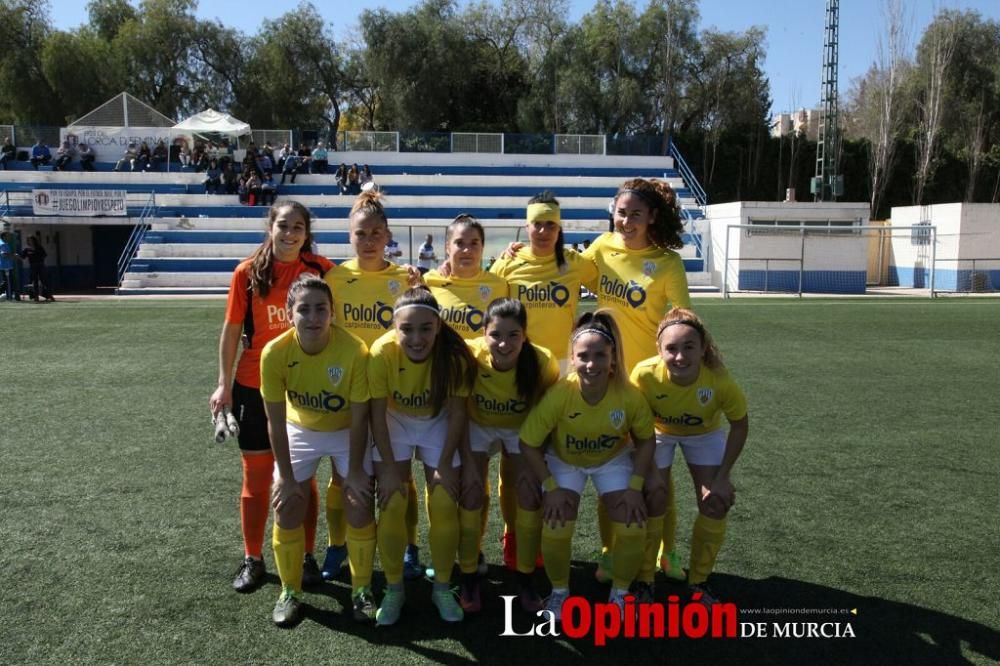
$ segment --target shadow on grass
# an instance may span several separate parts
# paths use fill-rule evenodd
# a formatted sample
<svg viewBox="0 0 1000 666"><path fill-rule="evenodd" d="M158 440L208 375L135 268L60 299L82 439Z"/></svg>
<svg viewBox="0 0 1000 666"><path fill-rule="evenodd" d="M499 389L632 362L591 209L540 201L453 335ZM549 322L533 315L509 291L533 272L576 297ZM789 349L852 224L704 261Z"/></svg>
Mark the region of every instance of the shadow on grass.
<svg viewBox="0 0 1000 666"><path fill-rule="evenodd" d="M511 574L494 565L482 583L483 612L450 626L440 621L430 598L431 584L424 580L407 582L407 602L398 625L387 629L356 623L351 618L350 587L341 581L313 592L336 599L340 613L308 607L305 619L376 645L404 647L416 657L443 664L468 664L470 660L449 650L448 644L458 643L479 663L559 664L584 658L587 663L631 663L658 664L679 659L731 659L740 664L831 663L894 663L963 664L979 661L1000 661L1000 632L988 626L921 607L858 595L811 583L775 577L757 580L719 574L712 577L713 590L725 600L733 601L740 610L738 623L765 623L769 634L774 634L774 623L839 623L839 634L847 633L847 622L856 637L831 638L643 639L618 638L601 647L595 647L592 634L582 639L499 636L504 630L504 606L500 595L513 595L517 591ZM607 600L608 587L594 581L594 563L573 562L571 590L593 602ZM657 580L657 601L665 604L670 593L686 598L684 587ZM535 620L520 611L514 603L513 628L519 634L527 633ZM379 572L373 582L376 591L385 588Z"/></svg>

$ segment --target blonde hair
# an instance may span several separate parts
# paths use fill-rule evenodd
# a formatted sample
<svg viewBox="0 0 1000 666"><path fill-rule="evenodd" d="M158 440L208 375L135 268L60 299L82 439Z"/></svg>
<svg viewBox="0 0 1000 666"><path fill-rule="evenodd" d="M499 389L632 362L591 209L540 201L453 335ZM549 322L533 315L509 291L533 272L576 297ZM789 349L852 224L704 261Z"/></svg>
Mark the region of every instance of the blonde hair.
<svg viewBox="0 0 1000 666"><path fill-rule="evenodd" d="M712 337L705 327L701 319L690 309L676 307L669 310L659 324L656 335L657 344L659 348L659 339L664 330L673 325L683 325L691 327L698 332L703 349L702 362L711 369L716 370L724 368L722 356Z"/></svg>
<svg viewBox="0 0 1000 666"><path fill-rule="evenodd" d="M350 215L351 219L360 214L362 220L371 217L378 217L388 226L388 221L383 202L385 196L380 190L372 189L359 194L351 208Z"/></svg>

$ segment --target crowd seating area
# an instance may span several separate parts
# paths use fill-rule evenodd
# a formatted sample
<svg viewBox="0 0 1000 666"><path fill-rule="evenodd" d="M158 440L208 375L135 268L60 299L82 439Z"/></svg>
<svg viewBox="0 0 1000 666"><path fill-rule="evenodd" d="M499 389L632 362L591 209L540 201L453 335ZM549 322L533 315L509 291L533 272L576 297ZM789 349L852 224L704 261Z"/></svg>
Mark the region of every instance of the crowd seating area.
<svg viewBox="0 0 1000 666"><path fill-rule="evenodd" d="M425 234L433 234L439 257L443 255L444 228L453 217L464 212L480 218L487 230L487 256L495 256L510 241L522 236L526 199L543 190L551 190L560 199L567 244L582 244L608 228L607 206L618 186L632 176L665 178L674 187L689 221L704 215L669 157L535 156L424 155L393 153L343 153L333 156L329 174L303 174L279 187L278 198L298 199L312 210L318 220L314 229L320 252L338 262L352 255L347 236L347 218L354 197L340 194L332 173L338 162L370 164L377 185L386 192L391 226L403 252L402 260L413 260ZM33 217L30 194L34 188L115 189L129 192L129 214L141 237L125 263L119 294L180 293L225 293L234 266L261 242L266 208L241 204L235 195L205 194L204 175L193 171L113 172L114 163L98 162L96 171L82 172L76 164L68 171L34 170L29 166L0 172L0 210L14 225L63 224L101 224L97 218ZM684 257L692 289L709 289L700 234L692 225L685 237ZM148 216L139 218L144 207Z"/></svg>

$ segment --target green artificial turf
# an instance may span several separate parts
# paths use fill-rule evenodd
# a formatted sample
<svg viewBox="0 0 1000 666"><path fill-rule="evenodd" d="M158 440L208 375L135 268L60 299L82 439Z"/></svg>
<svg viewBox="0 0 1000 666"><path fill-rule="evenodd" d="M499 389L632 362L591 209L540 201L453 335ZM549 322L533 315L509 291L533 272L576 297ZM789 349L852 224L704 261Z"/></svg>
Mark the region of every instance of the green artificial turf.
<svg viewBox="0 0 1000 666"><path fill-rule="evenodd" d="M712 583L717 594L741 607L740 621L833 621L825 609L837 611L836 621L853 623L854 639L620 640L600 649L587 640L504 637L500 594L514 594L513 579L500 567L498 502L494 501L485 552L492 567L484 589L484 613L455 627L439 622L425 581L408 584L408 605L398 626L380 630L352 623L345 580L304 596L310 606L304 623L290 631L272 627L269 614L279 591L268 543L265 549L271 580L255 594L237 595L229 586L242 552L238 516L240 465L235 444L212 444L206 401L216 379L216 344L224 307L222 301L144 301L0 305L0 488L4 509L0 517L0 663L464 663L673 662L708 658L743 663L960 663L1000 661L998 498L1000 341L1000 302L993 300L695 300L750 403L750 439L734 474L739 496ZM598 547L592 491L587 491L574 544L573 590L603 602L608 589L593 582L593 559ZM675 469L680 509L678 543L685 560L695 502L686 470ZM678 590L662 583L658 598ZM429 559L422 515L423 558ZM529 621L519 615L515 626L524 631ZM319 558L326 532L321 516Z"/></svg>

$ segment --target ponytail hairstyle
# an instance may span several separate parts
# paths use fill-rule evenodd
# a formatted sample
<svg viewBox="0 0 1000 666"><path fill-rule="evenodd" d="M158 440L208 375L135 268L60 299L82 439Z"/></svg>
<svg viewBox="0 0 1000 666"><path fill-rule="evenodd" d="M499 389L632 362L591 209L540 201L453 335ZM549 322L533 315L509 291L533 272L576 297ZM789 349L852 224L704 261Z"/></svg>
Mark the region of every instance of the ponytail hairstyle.
<svg viewBox="0 0 1000 666"><path fill-rule="evenodd" d="M394 303L394 314L406 307L418 307L432 310L437 313L440 328L434 342L430 357L432 363L431 372L431 401L434 416L440 413L447 398L455 393L461 388L471 388L474 383L476 374L476 362L463 338L440 318L440 306L426 285L407 289Z"/></svg>
<svg viewBox="0 0 1000 666"><path fill-rule="evenodd" d="M572 347L577 338L587 333L596 333L611 345L612 368L610 374L611 383L619 387L624 386L628 379L628 373L625 367L622 346L622 337L610 309L602 308L595 311L582 314L577 320L570 338L569 359L573 358Z"/></svg>
<svg viewBox="0 0 1000 666"><path fill-rule="evenodd" d="M504 318L514 319L524 332L523 343L516 362L515 371L515 385L519 397L532 407L537 401L543 388L540 384L541 369L537 353L527 336L527 310L520 301L508 298L497 298L490 302L485 312L483 328L484 332L494 320Z"/></svg>
<svg viewBox="0 0 1000 666"><path fill-rule="evenodd" d="M565 257L564 245L565 245L563 228L560 222L557 240L555 246L555 258L560 274L564 274L568 267ZM560 206L559 202L551 191L546 190L534 196L528 201L528 205L539 203L549 204L558 208Z"/></svg>
<svg viewBox="0 0 1000 666"><path fill-rule="evenodd" d="M302 273L290 286L287 293L286 304L286 308L290 320L294 304L299 295L310 290L317 290L322 292L326 295L332 312L334 302L331 288L323 279L312 273Z"/></svg>
<svg viewBox="0 0 1000 666"><path fill-rule="evenodd" d="M283 200L271 205L268 214L267 234L263 243L251 254L250 281L253 292L261 298L265 298L269 293L273 279L273 268L274 256L271 231L280 212L287 207L299 212L304 219L306 230L306 236L300 251L300 255L311 251L313 237L311 229L313 217L309 209L299 202L290 200Z"/></svg>
<svg viewBox="0 0 1000 666"><path fill-rule="evenodd" d="M383 202L385 195L379 190L373 188L358 195L355 200L350 212L350 217L353 218L360 213L363 220L373 216L379 218L388 226L388 219L385 211Z"/></svg>
<svg viewBox="0 0 1000 666"><path fill-rule="evenodd" d="M485 249L485 232L483 226L476 217L466 213L459 213L449 225L446 230L445 242L446 248L456 230L461 227L469 227L476 230Z"/></svg>
<svg viewBox="0 0 1000 666"><path fill-rule="evenodd" d="M654 246L663 249L681 249L683 245L682 237L683 225L678 212L676 194L670 185L661 180L636 178L626 181L618 190L614 198L615 204L619 196L626 193L636 194L650 209L654 219L647 228L648 241Z"/></svg>
<svg viewBox="0 0 1000 666"><path fill-rule="evenodd" d="M669 327L676 325L686 325L697 331L704 350L702 361L704 365L713 370L719 370L724 368L722 356L712 337L705 327L701 319L692 311L688 309L675 307L668 311L658 326L656 337L658 347L661 334Z"/></svg>

